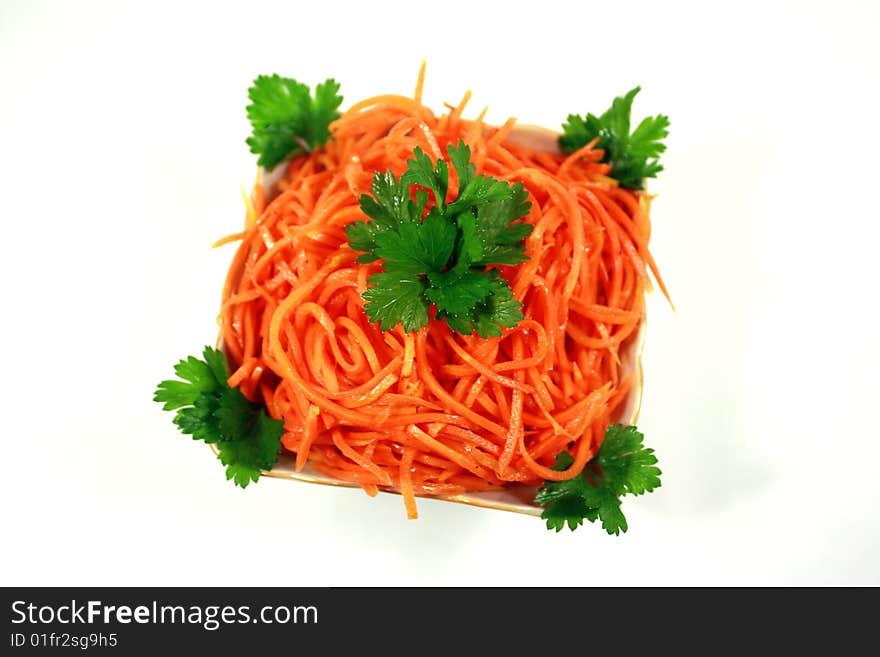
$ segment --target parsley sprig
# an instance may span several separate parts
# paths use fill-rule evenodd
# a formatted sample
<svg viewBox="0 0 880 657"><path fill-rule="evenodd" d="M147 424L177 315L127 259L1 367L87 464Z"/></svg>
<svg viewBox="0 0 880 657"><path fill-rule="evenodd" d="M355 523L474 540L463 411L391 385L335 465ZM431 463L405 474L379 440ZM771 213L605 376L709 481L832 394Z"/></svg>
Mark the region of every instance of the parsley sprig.
<svg viewBox="0 0 880 657"><path fill-rule="evenodd" d="M545 481L544 487L540 488L534 502L546 508L541 515L547 522L547 528L561 531L567 523L571 531L583 524L584 518L594 523L598 518L604 528L610 535L628 531L627 521L621 510L621 496L628 494L641 495L660 487L660 470L654 465L658 462L653 449L643 448L643 436L634 426L608 425L604 440L598 452L584 472L569 480L561 481ZM568 452L562 452L557 457L553 470L566 470L575 460Z"/></svg>
<svg viewBox="0 0 880 657"><path fill-rule="evenodd" d="M643 189L644 178L655 177L663 168L656 159L667 147L660 141L668 135L669 120L667 116L661 115L645 118L630 134L630 114L633 100L640 90L638 86L624 96L615 98L611 107L599 117L589 113L584 117L572 114L568 116L559 140L560 149L566 152L573 152L598 137L598 147L604 150L603 161L611 164L611 176L619 181L621 186L632 189Z"/></svg>
<svg viewBox="0 0 880 657"><path fill-rule="evenodd" d="M280 438L283 432L283 421L269 418L263 406L249 401L238 388L232 388L226 383L229 375L226 358L221 351L205 346L202 360L192 356L179 362L174 369L180 380L167 380L159 383L153 400L164 404L163 410L177 410L174 421L181 431L207 443L216 444L219 459L226 467L226 477L243 488L259 479L261 470L270 470L277 459L281 449Z"/></svg>
<svg viewBox="0 0 880 657"><path fill-rule="evenodd" d="M252 136L246 140L252 152L259 155L258 164L269 169L288 157L312 150L325 143L330 136L329 124L339 116L338 108L343 100L339 93L340 86L335 80L329 79L317 85L313 97L308 86L293 79L274 74L258 76L247 92L251 103L247 107L247 115L253 130Z"/></svg>
<svg viewBox="0 0 880 657"><path fill-rule="evenodd" d="M418 147L399 181L391 171L376 173L371 187L372 195L361 195L360 208L370 220L351 223L345 231L352 249L363 253L357 260L363 264L383 259L383 271L372 274L368 282L370 286L364 294L366 315L385 331L401 323L406 332L417 330L428 324L431 304L436 307L436 318L445 320L452 330L468 335L475 331L481 337L500 336L502 328L514 326L523 319L520 302L514 299L509 284L492 265L517 265L527 260L523 241L532 231L532 225L518 220L529 213L528 194L521 183L512 184L476 173L475 165L470 161L470 148L462 141L448 147L449 159L458 179L458 196L448 202L449 166L442 157L435 162Z"/></svg>

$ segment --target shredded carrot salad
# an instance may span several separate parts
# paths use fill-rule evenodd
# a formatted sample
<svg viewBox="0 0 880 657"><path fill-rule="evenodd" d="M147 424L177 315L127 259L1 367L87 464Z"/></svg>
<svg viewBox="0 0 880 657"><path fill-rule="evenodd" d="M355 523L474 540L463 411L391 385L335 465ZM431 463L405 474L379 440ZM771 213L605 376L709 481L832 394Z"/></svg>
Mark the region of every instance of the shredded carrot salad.
<svg viewBox="0 0 880 657"><path fill-rule="evenodd" d="M259 182L253 191L245 231L229 238L241 240L225 282L220 320L224 348L233 370L229 383L252 400L262 399L272 417L284 420L283 448L295 453L297 471L308 465L330 476L359 484L372 496L383 486L402 492L409 517L416 517L415 496L498 489L512 482L531 485L577 476L595 453L633 383L633 375L622 375L619 355L626 341L634 337L644 314L644 292L650 287L649 268L665 295L666 291L648 248L650 228L647 193L618 187L594 142L568 156L532 150L510 140L515 121L496 127L461 116L470 94L440 117L421 103L422 74L414 98L384 94L355 104L331 125L332 139L323 147L291 161L272 201ZM384 333L365 316L362 294L377 264L359 265L343 231L350 222L365 219L357 203L378 170L403 174L416 146L438 159L461 138L470 146L477 172L526 186L532 205L526 220L535 227L525 243L528 259L523 265L499 267L523 307L525 320L499 337L461 336L434 318L422 331L406 334L400 326ZM564 472L550 469L562 449L574 455L574 462ZM454 198L458 183L451 171L450 191Z"/></svg>

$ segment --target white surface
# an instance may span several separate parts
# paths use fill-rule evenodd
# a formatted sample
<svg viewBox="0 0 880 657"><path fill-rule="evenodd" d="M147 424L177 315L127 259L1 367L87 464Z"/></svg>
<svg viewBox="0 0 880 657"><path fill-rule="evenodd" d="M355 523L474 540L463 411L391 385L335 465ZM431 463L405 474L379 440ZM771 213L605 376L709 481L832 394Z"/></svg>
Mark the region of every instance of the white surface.
<svg viewBox="0 0 880 657"><path fill-rule="evenodd" d="M673 7L542 2L540 13L506 4L447 3L429 12L412 3L361 3L349 11L328 3L212 4L5 2L0 7L0 182L3 192L3 373L0 584L147 584L880 584L880 435L874 415L877 381L878 133L878 5L874 3L739 3L723 10L703 3ZM651 297L642 428L661 459L664 485L653 495L624 502L631 531L617 539L592 526L556 535L534 518L420 500L421 520L407 521L399 498L265 480L243 492L226 482L207 448L178 435L150 395L177 359L213 340L221 282L232 248L210 251L211 241L238 228L242 215L239 184L250 185L254 160L246 150L245 90L256 73L277 71L313 83L331 74L341 81L347 102L380 92L410 93L422 55L429 59L426 100L435 107L474 89L471 115L491 103L490 117L557 126L569 111L602 110L613 96L641 83L636 114L668 113L673 123L654 210L653 248L679 311Z"/></svg>

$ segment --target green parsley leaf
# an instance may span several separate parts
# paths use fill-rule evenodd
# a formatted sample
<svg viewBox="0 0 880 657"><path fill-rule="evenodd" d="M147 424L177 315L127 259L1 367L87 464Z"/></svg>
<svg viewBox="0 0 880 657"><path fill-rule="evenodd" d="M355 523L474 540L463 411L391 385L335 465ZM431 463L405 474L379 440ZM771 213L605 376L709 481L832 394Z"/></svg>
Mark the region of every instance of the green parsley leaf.
<svg viewBox="0 0 880 657"><path fill-rule="evenodd" d="M594 461L600 468L605 479L615 484L614 492L618 495L630 494L639 495L650 492L661 486L660 477L661 472L656 466L657 460L653 449L645 449L642 443L644 436L633 426L624 427L618 424L609 426L606 432L605 439Z"/></svg>
<svg viewBox="0 0 880 657"><path fill-rule="evenodd" d="M477 219L471 212L464 212L456 219L459 230L456 252L456 261L451 270L462 272L473 265L482 258L484 245L478 234Z"/></svg>
<svg viewBox="0 0 880 657"><path fill-rule="evenodd" d="M418 222L427 201L427 193L422 190L417 194L417 200L414 205L410 199L409 186L397 180L393 173L389 171L384 174L377 172L371 185L372 197L365 194L360 197L359 201L361 209L372 221L355 221L345 228L352 250L365 252L357 258L357 262L368 263L380 258L372 252L377 248L376 238L379 234L391 231L403 223Z"/></svg>
<svg viewBox="0 0 880 657"><path fill-rule="evenodd" d="M469 146L460 140L457 145L450 145L448 148L449 157L458 178L458 188L460 192L466 188L475 175L476 169L475 165L469 161L471 153Z"/></svg>
<svg viewBox="0 0 880 657"><path fill-rule="evenodd" d="M478 266L490 263L512 265L520 264L527 259L523 242L532 232L532 225L522 222L510 223L510 216L520 218L528 213L530 205L527 201L528 195L521 183L517 183L512 188L512 195L507 198L478 205L476 231L482 246L482 254L474 264Z"/></svg>
<svg viewBox="0 0 880 657"><path fill-rule="evenodd" d="M232 441L239 436L248 435L253 429L253 425L258 419L259 415L252 412L252 403L236 388L227 387L219 393L219 404L213 412L213 419L216 425L222 442Z"/></svg>
<svg viewBox="0 0 880 657"><path fill-rule="evenodd" d="M365 264L379 259L379 255L374 255L373 252L377 247L376 242L376 236L385 230L378 222L367 222L357 221L350 224L346 227L346 235L349 240L349 245L353 250L366 252L360 255L355 261Z"/></svg>
<svg viewBox="0 0 880 657"><path fill-rule="evenodd" d="M511 187L508 183L489 177L480 175L470 180L465 188L460 190L457 198L451 208L450 212L458 212L468 206L474 207L488 203L510 199L512 194ZM518 218L525 215L517 215L513 218Z"/></svg>
<svg viewBox="0 0 880 657"><path fill-rule="evenodd" d="M363 212L381 226L385 228L392 228L401 223L415 220L410 213L410 202L409 186L400 181L389 171L383 175L377 172L372 183L371 187L375 200L367 195L362 195L360 201Z"/></svg>
<svg viewBox="0 0 880 657"><path fill-rule="evenodd" d="M428 275L431 286L425 293L426 297L437 306L438 316L449 314L465 317L471 315L477 305L487 299L490 294L490 287L492 280L482 272L472 269L468 269L460 274L454 271L446 272L435 272Z"/></svg>
<svg viewBox="0 0 880 657"><path fill-rule="evenodd" d="M186 406L192 406L203 393L213 391L217 385L217 381L208 363L191 356L181 361L174 367L175 372L183 381L168 380L160 383L155 394L155 401L164 403L163 410L174 410Z"/></svg>
<svg viewBox="0 0 880 657"><path fill-rule="evenodd" d="M258 76L248 91L248 95L251 102L247 107L247 115L252 127L252 136L246 140L251 152L259 155L258 164L269 169L290 156L314 149L325 143L330 136L329 124L339 116L338 108L343 100L338 93L340 86L335 80L329 79L317 85L313 98L308 86L293 79L274 74Z"/></svg>
<svg viewBox="0 0 880 657"><path fill-rule="evenodd" d="M516 183L511 187L509 197L488 201L477 207L478 226L478 234L485 245L489 245L494 242L505 245L521 245L522 240L531 234L532 225L521 222L511 223L510 217L519 218L526 216L530 208L530 204L527 200L528 194L521 183Z"/></svg>
<svg viewBox="0 0 880 657"><path fill-rule="evenodd" d="M378 233L375 239L376 247L373 251L375 255L386 260L386 270L392 269L398 272L407 272L415 274L427 274L440 270L448 261L451 255L457 232L455 224L438 213L430 213L422 223L401 223L397 229Z"/></svg>
<svg viewBox="0 0 880 657"><path fill-rule="evenodd" d="M428 324L429 303L425 297L426 281L417 275L392 270L373 274L368 281L371 285L364 293L365 311L370 321L379 322L381 330L388 330L402 322L405 331L416 331Z"/></svg>
<svg viewBox="0 0 880 657"><path fill-rule="evenodd" d="M535 503L545 507L541 517L546 520L547 528L561 531L567 523L572 531L582 524L584 519L594 522L599 519L607 533L617 535L628 530L627 521L621 509L620 497L627 494L640 495L660 487L660 471L655 465L657 461L654 450L643 447L643 436L635 427L616 424L607 428L605 438L596 456L583 473L564 481L546 481L535 496ZM565 470L575 461L569 452L560 452L552 469L560 471Z"/></svg>
<svg viewBox="0 0 880 657"><path fill-rule="evenodd" d="M573 495L564 498L546 508L541 517L546 519L547 529L554 529L558 532L562 530L567 524L572 531L582 524L585 518L590 514L594 512L579 495Z"/></svg>
<svg viewBox="0 0 880 657"><path fill-rule="evenodd" d="M280 437L283 432L283 422L271 418L262 411L253 415L254 422L246 439L230 440L218 444L219 451L218 457L222 464L227 466L226 477L243 488L251 482L257 482L262 470L271 470L280 452Z"/></svg>
<svg viewBox="0 0 880 657"><path fill-rule="evenodd" d="M444 159L438 159L435 165L419 146L414 149L414 158L407 161L408 168L401 178L401 183L407 186L414 185L420 185L432 191L438 208L443 212L448 186L448 167Z"/></svg>
<svg viewBox="0 0 880 657"><path fill-rule="evenodd" d="M399 180L390 172L375 174L370 194L360 198L361 210L370 220L353 222L346 229L350 248L362 252L357 261L364 263L382 259L384 271L372 274L365 296L367 316L385 331L401 322L407 332L427 325L431 304L436 305L436 318L445 320L452 330L465 334L476 332L482 337L499 336L503 328L514 326L523 319L520 302L514 299L509 285L498 269L486 269L492 265L517 265L527 260L523 241L532 231L532 225L518 220L527 215L531 205L522 183L513 184L476 174L476 167L470 160L470 148L462 141L448 148L449 159L459 183L459 194L448 204L449 166L443 158L434 163L420 148L416 148L406 171ZM433 193L433 206L425 213L429 198L428 190Z"/></svg>
<svg viewBox="0 0 880 657"><path fill-rule="evenodd" d="M630 119L632 103L641 88L637 86L624 96L615 98L611 107L599 117L589 113L585 116L569 115L559 139L560 149L568 153L575 151L598 137L598 147L604 150L603 161L611 164L611 176L619 181L622 187L642 190L645 178L654 177L663 169L656 158L667 149L661 140L668 136L669 118L663 115L645 118L630 135Z"/></svg>
<svg viewBox="0 0 880 657"><path fill-rule="evenodd" d="M210 444L219 442L223 438L220 431L218 419L214 417L214 412L217 408L216 403L211 395L204 394L197 397L192 406L181 408L175 416L174 422L184 434L192 435L193 439L200 440Z"/></svg>
<svg viewBox="0 0 880 657"><path fill-rule="evenodd" d="M516 325L524 319L521 309L521 303L515 299L509 286L503 279L495 278L490 285L490 294L482 303L478 304L474 312L474 329L480 336L501 336L502 328Z"/></svg>
<svg viewBox="0 0 880 657"><path fill-rule="evenodd" d="M316 85L314 99L311 105L311 110L307 115L307 129L305 139L309 146L313 149L325 144L330 137L329 125L341 115L338 110L344 98L339 94L340 84L333 79L328 79Z"/></svg>
<svg viewBox="0 0 880 657"><path fill-rule="evenodd" d="M594 523L597 517L601 522L603 528L610 534L619 535L620 532L626 532L628 527L625 517L622 512L620 498L611 490L605 486L593 487L588 485L581 492L581 498L589 509L588 514L584 517Z"/></svg>
<svg viewBox="0 0 880 657"><path fill-rule="evenodd" d="M252 481L257 481L261 470L270 470L277 459L281 449L280 438L283 433L283 422L269 417L263 406L249 401L238 388L232 388L227 385L228 371L226 359L221 351L207 347L203 350L203 361L191 356L175 365L175 373L185 381L169 380L159 383L153 400L164 404L163 410L178 410L173 421L182 432L204 442L217 445L219 459L226 467L227 478L244 487Z"/></svg>

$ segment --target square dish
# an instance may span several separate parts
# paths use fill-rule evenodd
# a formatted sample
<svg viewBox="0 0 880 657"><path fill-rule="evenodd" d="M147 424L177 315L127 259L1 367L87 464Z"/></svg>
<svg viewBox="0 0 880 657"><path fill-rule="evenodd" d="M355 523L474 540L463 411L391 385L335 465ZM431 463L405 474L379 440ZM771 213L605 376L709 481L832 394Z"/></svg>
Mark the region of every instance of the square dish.
<svg viewBox="0 0 880 657"><path fill-rule="evenodd" d="M501 490L443 495L416 495L462 504L536 516L541 514L542 508L533 503L536 487L510 483ZM645 333L645 322L643 317L637 331L623 343L620 353L620 372L623 377L633 375L633 383L622 403L615 421L627 425L633 425L637 422L642 392L642 376L641 357ZM360 484L331 477L317 471L307 464L302 470L296 471L295 457L291 452L284 450L271 471L262 471L264 476L307 483L350 488L360 488ZM533 126L517 126L509 137L510 141L538 150L557 151L557 134L549 130ZM263 187L267 201L277 196L277 184L285 172L285 166L280 166L271 171L259 170L258 181ZM400 494L398 489L378 487L380 493Z"/></svg>

